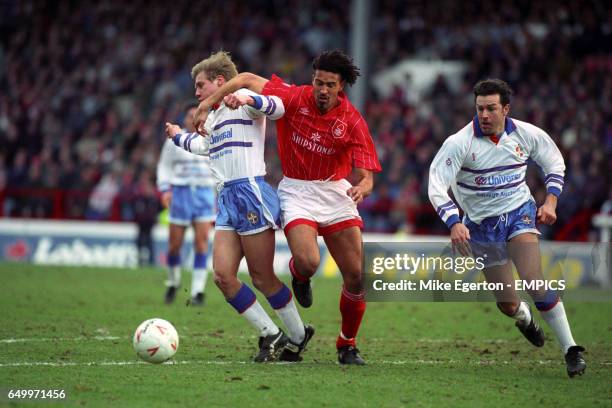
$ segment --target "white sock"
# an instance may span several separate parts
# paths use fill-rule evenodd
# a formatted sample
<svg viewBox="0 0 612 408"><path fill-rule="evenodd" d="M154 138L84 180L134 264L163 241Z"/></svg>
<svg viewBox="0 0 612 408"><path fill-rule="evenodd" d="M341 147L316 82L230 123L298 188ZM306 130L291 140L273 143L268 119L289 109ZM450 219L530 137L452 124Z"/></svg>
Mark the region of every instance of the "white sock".
<svg viewBox="0 0 612 408"><path fill-rule="evenodd" d="M172 266L168 267L168 282L167 280L166 284L169 288L169 286L179 287L181 282L181 266L179 265L175 265L177 266Z"/></svg>
<svg viewBox="0 0 612 408"><path fill-rule="evenodd" d="M242 314L255 328L259 330L260 336L265 337L265 336L277 334L280 330L272 320L257 300L248 308Z"/></svg>
<svg viewBox="0 0 612 408"><path fill-rule="evenodd" d="M527 303L523 301L522 300L516 312L512 318L516 320L522 324L520 325L528 326L531 322L532 316L529 307Z"/></svg>
<svg viewBox="0 0 612 408"><path fill-rule="evenodd" d="M557 304L551 309L547 311L540 311L540 313L543 318L551 328L555 334L562 350L565 355L570 347L576 345L572 335L566 315L563 303L559 300Z"/></svg>
<svg viewBox="0 0 612 408"><path fill-rule="evenodd" d="M192 275L191 296L193 297L200 293L204 293L208 273L207 269L199 268L193 270Z"/></svg>
<svg viewBox="0 0 612 408"><path fill-rule="evenodd" d="M291 341L296 344L301 344L305 336L305 332L304 325L295 305L293 298L283 307L279 309L275 309L276 313L283 322L288 331L288 335Z"/></svg>

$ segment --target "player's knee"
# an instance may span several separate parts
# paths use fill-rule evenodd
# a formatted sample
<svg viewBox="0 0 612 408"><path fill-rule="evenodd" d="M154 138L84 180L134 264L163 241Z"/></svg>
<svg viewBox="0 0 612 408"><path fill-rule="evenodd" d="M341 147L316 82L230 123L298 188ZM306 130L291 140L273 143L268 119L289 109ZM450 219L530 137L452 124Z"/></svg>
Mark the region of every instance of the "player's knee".
<svg viewBox="0 0 612 408"><path fill-rule="evenodd" d="M497 306L500 311L504 314L508 316L514 316L519 306L519 302L497 302Z"/></svg>
<svg viewBox="0 0 612 408"><path fill-rule="evenodd" d="M254 287L259 291L263 293L265 293L269 292L270 287L272 283L272 279L267 278L263 276L258 275L254 275L253 277L252 275L252 282Z"/></svg>
<svg viewBox="0 0 612 408"><path fill-rule="evenodd" d="M343 276L343 281L344 285L350 292L357 293L361 291L362 287L362 281L360 273L344 273Z"/></svg>
<svg viewBox="0 0 612 408"><path fill-rule="evenodd" d="M548 293L546 289L542 289L540 290L532 290L528 291L528 292L530 296L533 300L535 302L540 302L546 299Z"/></svg>
<svg viewBox="0 0 612 408"><path fill-rule="evenodd" d="M177 240L178 241L172 242L174 241L170 241L168 245L168 251L170 255L178 255L180 252L182 242Z"/></svg>
<svg viewBox="0 0 612 408"><path fill-rule="evenodd" d="M320 258L319 254L298 254L294 256L294 265L298 273L305 276L313 276L316 272L318 268L320 262Z"/></svg>
<svg viewBox="0 0 612 408"><path fill-rule="evenodd" d="M219 289L225 294L235 283L237 279L236 277L226 273L222 270L214 269L214 282Z"/></svg>

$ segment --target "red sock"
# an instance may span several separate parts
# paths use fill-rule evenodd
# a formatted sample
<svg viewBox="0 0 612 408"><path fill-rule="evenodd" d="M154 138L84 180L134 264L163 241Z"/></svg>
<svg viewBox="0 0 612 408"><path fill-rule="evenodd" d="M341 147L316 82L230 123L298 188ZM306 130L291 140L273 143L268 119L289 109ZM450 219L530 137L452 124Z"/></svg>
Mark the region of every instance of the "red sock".
<svg viewBox="0 0 612 408"><path fill-rule="evenodd" d="M294 277L300 282L308 282L310 279L298 273L295 269L294 262L294 258L292 257L289 262L289 268L292 275Z"/></svg>
<svg viewBox="0 0 612 408"><path fill-rule="evenodd" d="M338 336L336 345L338 349L344 346L356 346L355 338L357 335L366 307L365 296L364 292L357 294L350 293L343 287L340 299L340 311L342 316L341 335Z"/></svg>

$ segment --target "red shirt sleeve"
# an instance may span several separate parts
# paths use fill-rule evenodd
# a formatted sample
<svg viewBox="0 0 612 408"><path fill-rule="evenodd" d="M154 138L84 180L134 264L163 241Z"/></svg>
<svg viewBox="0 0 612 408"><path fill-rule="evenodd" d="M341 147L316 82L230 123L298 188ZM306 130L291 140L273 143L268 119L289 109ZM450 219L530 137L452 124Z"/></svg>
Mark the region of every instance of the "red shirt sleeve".
<svg viewBox="0 0 612 408"><path fill-rule="evenodd" d="M361 115L356 113L357 121L350 133L351 140L353 167L357 168L361 168L375 172L380 172L382 168L378 159L375 147L370 133L367 124Z"/></svg>

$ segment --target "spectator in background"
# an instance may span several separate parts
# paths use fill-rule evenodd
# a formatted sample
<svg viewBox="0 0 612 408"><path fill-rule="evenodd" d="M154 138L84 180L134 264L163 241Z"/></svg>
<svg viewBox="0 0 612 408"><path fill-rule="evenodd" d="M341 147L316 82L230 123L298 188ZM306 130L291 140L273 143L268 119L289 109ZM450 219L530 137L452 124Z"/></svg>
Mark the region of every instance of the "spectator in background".
<svg viewBox="0 0 612 408"><path fill-rule="evenodd" d="M187 68L215 47L236 52L238 69L265 74L279 72L290 83L310 82L309 61L320 47L348 48L349 16L341 2L327 2L315 11L311 3L300 0L241 2L228 0L210 10L204 2L177 1L150 5L142 0L130 2L41 2L23 0L16 2L0 2L0 56L0 164L6 176L5 204L13 216L23 216L26 203L36 195L21 196L18 190L27 186L28 166L43 148L50 150L50 160L60 166L60 187L70 190L59 213L66 218L83 218L87 196L110 162L130 163L137 179L144 170L153 178L161 142L150 129L162 129L166 117L178 117L185 101L192 98L192 85ZM557 3L553 14L544 2L505 3L499 11L481 0L474 2L446 2L442 9L436 1L405 6L402 2L381 2L372 8L369 59L372 76L408 58L463 61L468 69L455 87L439 76L430 90L417 90L417 77L399 78L397 89L386 96L371 85L364 116L369 125L386 174L377 177L374 196L385 180L394 202L394 220L376 216L376 225L370 225L368 207L361 208L366 230L395 230L407 223L407 229L421 233L443 232L445 228L428 204L426 194L427 166L446 135L463 125L464 116L471 113L471 102L462 96L477 78L489 76L505 77L516 90L514 116L549 130L552 137L568 159L567 185L559 207L559 222L543 233L546 238L587 239L591 215L599 210L610 188L612 144L612 35L608 28L612 5L602 0ZM269 180L275 185L281 178L273 126L268 128L266 158ZM216 29L229 13L246 28L247 36ZM539 174L528 182L535 196L545 190ZM604 181L596 192L584 179L594 174ZM149 139L145 151L133 152L138 141ZM563 227L575 224L573 234L563 234ZM416 191L409 206L401 200Z"/></svg>
<svg viewBox="0 0 612 408"><path fill-rule="evenodd" d="M139 255L139 265L153 265L155 255L152 234L153 227L156 223L158 214L160 209L159 205L159 201L155 187L151 180L151 175L146 172L142 172L139 178L132 201L132 210L135 221L138 227L138 233L136 242Z"/></svg>

